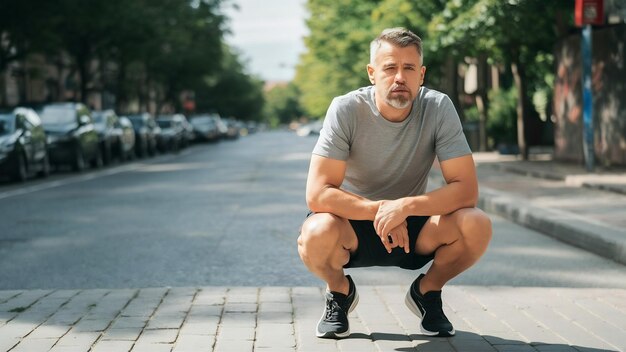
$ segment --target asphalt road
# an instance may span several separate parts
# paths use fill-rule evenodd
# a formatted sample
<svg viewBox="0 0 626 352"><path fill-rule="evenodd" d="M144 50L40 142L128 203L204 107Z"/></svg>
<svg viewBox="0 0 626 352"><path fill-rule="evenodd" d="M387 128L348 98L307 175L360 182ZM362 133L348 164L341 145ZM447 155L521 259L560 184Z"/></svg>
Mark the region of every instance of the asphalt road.
<svg viewBox="0 0 626 352"><path fill-rule="evenodd" d="M0 289L107 288L174 286L299 286L322 285L300 262L296 248L298 230L307 210L304 199L304 189L309 157L316 138L303 138L286 131L259 133L232 141L194 146L176 155L166 155L80 174L64 173L42 180L32 180L22 184L0 183ZM494 241L480 263L452 282L456 284L479 285L569 287L626 287L626 267L572 247L494 216ZM418 273L394 268L368 268L350 270L357 284L408 284Z"/></svg>

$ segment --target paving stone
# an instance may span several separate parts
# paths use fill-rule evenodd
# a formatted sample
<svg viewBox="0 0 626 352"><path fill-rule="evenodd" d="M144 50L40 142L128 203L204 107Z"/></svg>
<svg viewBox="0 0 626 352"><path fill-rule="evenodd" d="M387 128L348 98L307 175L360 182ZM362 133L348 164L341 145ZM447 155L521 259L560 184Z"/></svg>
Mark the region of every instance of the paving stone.
<svg viewBox="0 0 626 352"><path fill-rule="evenodd" d="M87 346L66 346L56 345L51 349L50 348L49 352L87 352L91 349L91 345Z"/></svg>
<svg viewBox="0 0 626 352"><path fill-rule="evenodd" d="M57 341L57 345L64 346L83 346L88 347L92 345L99 337L101 333L93 332L80 332L70 331L70 332Z"/></svg>
<svg viewBox="0 0 626 352"><path fill-rule="evenodd" d="M218 330L217 337L217 341L229 340L227 341L236 340L246 340L253 341L255 336L255 327L248 327L238 326L226 325L224 326L220 326Z"/></svg>
<svg viewBox="0 0 626 352"><path fill-rule="evenodd" d="M170 352L173 348L173 344L150 344L138 343L133 346L132 352Z"/></svg>
<svg viewBox="0 0 626 352"><path fill-rule="evenodd" d="M7 351L20 342L19 338L5 336L1 334L0 335L0 351L5 352L3 351Z"/></svg>
<svg viewBox="0 0 626 352"><path fill-rule="evenodd" d="M66 334L70 330L70 326L49 325L41 325L29 334L29 338L59 338Z"/></svg>
<svg viewBox="0 0 626 352"><path fill-rule="evenodd" d="M144 330L137 340L137 343L157 344L161 344L174 343L178 334L178 329L160 329L158 330Z"/></svg>
<svg viewBox="0 0 626 352"><path fill-rule="evenodd" d="M88 317L82 319L74 326L73 330L83 332L100 332L105 330L111 324L112 318L108 317L107 318L95 319L90 316L86 316Z"/></svg>
<svg viewBox="0 0 626 352"><path fill-rule="evenodd" d="M19 343L16 347L11 350L11 352L33 352L46 351L50 350L55 343L56 343L57 339L53 338L49 339L32 339L26 338Z"/></svg>
<svg viewBox="0 0 626 352"><path fill-rule="evenodd" d="M185 322L180 330L180 334L191 335L216 335L218 327L218 318L213 320L189 320Z"/></svg>
<svg viewBox="0 0 626 352"><path fill-rule="evenodd" d="M110 329L137 328L142 328L146 326L149 318L137 317L119 317L111 324Z"/></svg>
<svg viewBox="0 0 626 352"><path fill-rule="evenodd" d="M102 335L101 340L114 340L121 341L119 340L133 341L137 340L139 336L143 330L142 328L134 327L128 327L124 328L115 328L106 330Z"/></svg>
<svg viewBox="0 0 626 352"><path fill-rule="evenodd" d="M173 352L211 352L215 344L216 340L215 336L209 335L185 335L181 334L178 338L174 347Z"/></svg>
<svg viewBox="0 0 626 352"><path fill-rule="evenodd" d="M295 347L295 341L293 325L289 324L262 324L256 328L255 347Z"/></svg>
<svg viewBox="0 0 626 352"><path fill-rule="evenodd" d="M136 341L119 341L99 340L93 347L93 349L89 352L126 352L130 351L135 342Z"/></svg>
<svg viewBox="0 0 626 352"><path fill-rule="evenodd" d="M215 346L214 352L253 352L253 347L254 341L250 340L222 340L218 339Z"/></svg>

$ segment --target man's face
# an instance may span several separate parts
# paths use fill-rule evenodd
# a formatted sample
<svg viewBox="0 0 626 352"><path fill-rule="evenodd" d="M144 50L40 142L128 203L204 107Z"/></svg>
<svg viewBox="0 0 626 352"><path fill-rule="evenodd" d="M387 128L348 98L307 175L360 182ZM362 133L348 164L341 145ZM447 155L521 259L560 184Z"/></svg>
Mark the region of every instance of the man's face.
<svg viewBox="0 0 626 352"><path fill-rule="evenodd" d="M367 67L369 79L375 86L377 104L383 104L383 107L397 109L401 110L410 109L412 102L416 97L423 80L426 68L421 65L421 58L417 51L416 47L412 45L402 48L391 44L383 41L375 56L375 62Z"/></svg>

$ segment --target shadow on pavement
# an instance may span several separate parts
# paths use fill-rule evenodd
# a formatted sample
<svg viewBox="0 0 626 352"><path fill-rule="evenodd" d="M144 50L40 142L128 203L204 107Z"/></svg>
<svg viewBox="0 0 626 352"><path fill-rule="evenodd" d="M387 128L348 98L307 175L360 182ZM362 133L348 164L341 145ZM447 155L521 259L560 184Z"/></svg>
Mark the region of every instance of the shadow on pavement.
<svg viewBox="0 0 626 352"><path fill-rule="evenodd" d="M487 335L481 335L466 331L457 331L457 336L449 338L443 338L431 337L415 334L408 335L392 333L376 332L370 334L360 333L351 333L347 339L364 339L374 341L390 341L399 342L420 341L419 345L412 347L405 347L395 348L395 351L404 352L410 352L421 351L426 352L435 351L444 351L447 343L450 347L450 351L499 351L508 350L523 351L531 350L562 352L572 351L597 352L618 352L618 350L610 350L563 344L534 341L529 343L518 340L507 339L499 337Z"/></svg>

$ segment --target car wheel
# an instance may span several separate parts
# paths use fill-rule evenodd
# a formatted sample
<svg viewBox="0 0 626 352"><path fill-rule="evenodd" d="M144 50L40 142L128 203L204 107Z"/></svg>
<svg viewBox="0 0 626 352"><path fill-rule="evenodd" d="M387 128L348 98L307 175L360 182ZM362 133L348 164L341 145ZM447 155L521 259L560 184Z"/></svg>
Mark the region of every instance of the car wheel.
<svg viewBox="0 0 626 352"><path fill-rule="evenodd" d="M17 182L22 182L26 180L27 176L27 170L26 161L22 153L18 153L16 159L16 163L14 173L12 179Z"/></svg>
<svg viewBox="0 0 626 352"><path fill-rule="evenodd" d="M46 153L43 159L42 164L42 169L39 171L38 176L41 177L45 177L49 176L51 168L51 167L48 154Z"/></svg>
<svg viewBox="0 0 626 352"><path fill-rule="evenodd" d="M79 172L83 172L86 167L86 163L83 152L81 148L77 148L75 151L75 159L73 165L73 170Z"/></svg>
<svg viewBox="0 0 626 352"><path fill-rule="evenodd" d="M104 163L103 158L104 151L99 148L98 149L93 160L92 158L91 164L92 168L96 169L99 168L103 167Z"/></svg>

